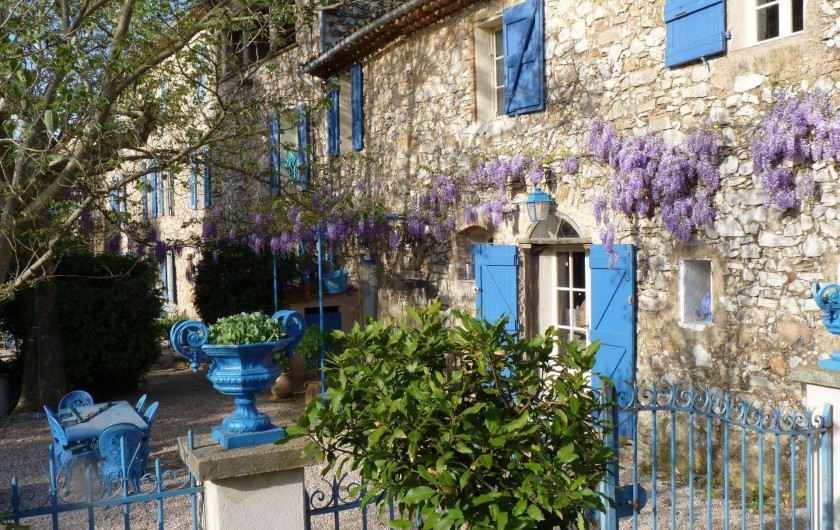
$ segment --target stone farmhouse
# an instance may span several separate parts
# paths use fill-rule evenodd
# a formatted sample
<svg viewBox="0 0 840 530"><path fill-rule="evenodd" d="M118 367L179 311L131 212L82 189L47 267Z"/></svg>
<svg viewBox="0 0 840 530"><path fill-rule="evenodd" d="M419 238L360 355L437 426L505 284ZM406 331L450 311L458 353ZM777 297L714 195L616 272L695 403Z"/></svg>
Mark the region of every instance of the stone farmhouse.
<svg viewBox="0 0 840 530"><path fill-rule="evenodd" d="M344 320L368 316L398 316L405 305L436 300L453 309L477 309L487 317L511 316L510 329L530 336L553 324L574 340L602 340L599 367L618 379L691 378L782 403L801 401L800 386L784 376L799 364L814 364L838 346L821 324L822 315L811 298L812 283L836 282L840 265L837 172L829 165L814 168L818 194L792 214L762 207L766 199L750 153L750 143L778 88L825 91L840 107L840 3L826 0L639 0L631 2L544 0L411 0L395 5L353 1L323 10L318 28L298 28L295 45L275 59L277 68L254 74L254 88L304 102L330 79L339 80L331 108L295 119L270 117L266 144L288 141L308 150L313 181L335 156L344 175L379 180L395 213L405 213L416 196L435 185L436 174L468 171L477 159L506 159L521 154L540 158L548 170L541 186L552 199L549 220L532 224L524 204L532 186L512 188L498 223L483 215L468 224L460 214L451 239L416 251L347 256L353 285L359 288L356 312ZM594 119L610 124L622 136L658 133L669 145L681 144L696 127L711 127L721 138L720 189L714 196L715 219L688 242L676 241L657 217L617 220L615 257L606 252L593 209L596 197L609 195L609 168L593 156L586 142ZM198 205L174 206L173 219L237 200L236 186L225 182L215 195L198 191ZM179 308L188 302L188 283L180 278L185 265L174 258ZM267 146L259 152L267 166L272 163Z"/></svg>

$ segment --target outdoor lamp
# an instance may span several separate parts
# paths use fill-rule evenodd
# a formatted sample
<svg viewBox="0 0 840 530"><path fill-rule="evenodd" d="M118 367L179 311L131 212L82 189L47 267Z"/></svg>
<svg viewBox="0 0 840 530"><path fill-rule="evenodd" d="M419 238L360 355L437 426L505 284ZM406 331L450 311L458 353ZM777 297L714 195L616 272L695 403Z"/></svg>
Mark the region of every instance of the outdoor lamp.
<svg viewBox="0 0 840 530"><path fill-rule="evenodd" d="M528 196L525 202L529 218L532 223L535 223L545 221L548 217L549 212L552 199L548 194L544 192L537 186Z"/></svg>

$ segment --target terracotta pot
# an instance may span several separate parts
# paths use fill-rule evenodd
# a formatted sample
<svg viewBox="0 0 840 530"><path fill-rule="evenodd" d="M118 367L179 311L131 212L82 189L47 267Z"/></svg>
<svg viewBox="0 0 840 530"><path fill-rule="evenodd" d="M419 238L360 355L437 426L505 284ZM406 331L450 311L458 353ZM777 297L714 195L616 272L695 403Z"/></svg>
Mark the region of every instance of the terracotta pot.
<svg viewBox="0 0 840 530"><path fill-rule="evenodd" d="M277 377L274 386L272 386L271 391L274 397L279 400L291 398L294 393L294 387L293 382L289 374L284 373Z"/></svg>
<svg viewBox="0 0 840 530"><path fill-rule="evenodd" d="M320 378L316 380L312 380L306 381L304 386L305 390L305 403L307 404L321 392L321 383Z"/></svg>

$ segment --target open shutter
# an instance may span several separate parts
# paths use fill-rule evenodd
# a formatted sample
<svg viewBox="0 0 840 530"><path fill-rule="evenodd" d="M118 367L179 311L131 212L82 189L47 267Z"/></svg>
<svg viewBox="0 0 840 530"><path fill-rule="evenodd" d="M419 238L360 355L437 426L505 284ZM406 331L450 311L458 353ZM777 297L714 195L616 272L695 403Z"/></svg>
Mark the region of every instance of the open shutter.
<svg viewBox="0 0 840 530"><path fill-rule="evenodd" d="M191 157L191 169L189 181L190 207L191 210L197 210L197 196L198 192L197 185L197 179L198 167L196 158L194 154Z"/></svg>
<svg viewBox="0 0 840 530"><path fill-rule="evenodd" d="M278 195L280 190L280 159L281 155L280 148L280 123L278 113L273 113L270 118L269 129L269 144L270 150L269 154L270 176L270 190L272 195Z"/></svg>
<svg viewBox="0 0 840 530"><path fill-rule="evenodd" d="M115 213L119 213L119 189L115 187L110 193L109 204L111 212ZM118 177L113 175L112 180L112 185L116 185L118 181Z"/></svg>
<svg viewBox="0 0 840 530"><path fill-rule="evenodd" d="M158 217L158 174L155 170L155 172L150 173L151 198L151 217L154 218Z"/></svg>
<svg viewBox="0 0 840 530"><path fill-rule="evenodd" d="M518 266L517 247L513 245L504 245L482 244L474 247L476 273L476 284L478 291L476 299L477 313L480 317L485 318L490 321L495 321L503 317L509 317L506 329L510 334L517 334L519 329L517 270Z"/></svg>
<svg viewBox="0 0 840 530"><path fill-rule="evenodd" d="M340 153L340 122L339 93L338 89L334 88L329 91L329 97L331 104L327 114L328 140L328 153L332 155L336 155Z"/></svg>
<svg viewBox="0 0 840 530"><path fill-rule="evenodd" d="M169 295L168 286L168 282L167 259L165 258L160 264L160 275L162 291L163 299L166 302L168 302Z"/></svg>
<svg viewBox="0 0 840 530"><path fill-rule="evenodd" d="M503 13L503 31L505 74L505 112L509 115L516 115L545 109L544 84L544 41L543 0L529 0L524 3L506 9Z"/></svg>
<svg viewBox="0 0 840 530"><path fill-rule="evenodd" d="M142 213L144 218L148 218L149 213L148 210L148 191L147 187L148 183L148 175L143 175L141 178L143 184L142 188L141 197L141 201ZM141 162L140 167L140 171L143 172L146 170L146 164Z"/></svg>
<svg viewBox="0 0 840 530"><path fill-rule="evenodd" d="M122 213L127 213L127 188L126 184L122 184L120 188L120 209ZM122 183L125 179L125 176L121 175L119 179Z"/></svg>
<svg viewBox="0 0 840 530"><path fill-rule="evenodd" d="M351 109L352 131L352 150L357 151L364 149L364 133L363 94L363 73L361 64L355 64L350 68L351 86Z"/></svg>
<svg viewBox="0 0 840 530"><path fill-rule="evenodd" d="M209 146L205 146L204 151L203 177L204 191L204 207L208 209L211 205L211 177L210 154L210 150Z"/></svg>
<svg viewBox="0 0 840 530"><path fill-rule="evenodd" d="M723 0L667 0L665 4L664 15L666 26L666 42L665 65L669 67L679 65L687 62L721 53L726 50L725 6Z"/></svg>
<svg viewBox="0 0 840 530"><path fill-rule="evenodd" d="M309 122L308 115L305 110L305 105L299 104L297 108L297 113L298 123L297 130L298 152L297 162L298 164L298 172L297 179L299 188L304 188L309 179L309 167L307 151L308 151L309 131Z"/></svg>
<svg viewBox="0 0 840 530"><path fill-rule="evenodd" d="M617 263L610 267L610 255L606 253L604 245L591 245L590 252L591 303L591 318L590 341L601 340L601 345L597 353L593 374L603 374L610 378L615 385L617 395L628 395L635 377L636 323L635 262L635 254L633 245L621 245L615 244L614 251L619 257ZM632 434L632 422L623 421L619 428L619 434L627 436Z"/></svg>

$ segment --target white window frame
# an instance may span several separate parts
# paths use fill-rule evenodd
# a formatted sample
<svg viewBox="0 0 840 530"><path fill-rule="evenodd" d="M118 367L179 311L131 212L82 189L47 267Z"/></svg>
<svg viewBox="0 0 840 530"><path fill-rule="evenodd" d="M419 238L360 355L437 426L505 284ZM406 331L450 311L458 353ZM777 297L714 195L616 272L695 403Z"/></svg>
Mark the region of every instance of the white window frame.
<svg viewBox="0 0 840 530"><path fill-rule="evenodd" d="M496 91L499 86L496 82L496 57L495 35L497 31L502 31L502 15L498 15L488 19L475 27L475 69L474 73L475 81L476 118L479 123L484 123L505 115L504 109L498 109Z"/></svg>
<svg viewBox="0 0 840 530"><path fill-rule="evenodd" d="M728 2L728 18L730 22L732 33L732 39L729 46L732 51L740 49L774 42L791 36L804 34L807 23L807 0L803 0L803 30L793 31L793 0L771 0L767 4L759 5L757 0L747 0L739 2ZM779 33L777 37L759 40L758 35L758 20L759 12L777 5L779 6Z"/></svg>
<svg viewBox="0 0 840 530"><path fill-rule="evenodd" d="M554 318L554 326L559 330L569 332L569 337L573 339L573 332L584 333L584 346L590 343L590 321L591 317L590 288L589 253L582 248L559 248L553 252L554 256L553 278L554 290L553 302L555 307ZM575 253L583 254L584 288L574 287L574 268L571 262ZM584 297L586 322L581 326L578 322L573 322L572 317L574 313L574 293L583 293ZM568 292L569 309L570 316L569 325L563 325L559 323L560 313L560 292ZM559 275L561 259L566 259L569 273L569 287L561 287L559 280Z"/></svg>
<svg viewBox="0 0 840 530"><path fill-rule="evenodd" d="M702 330L714 324L714 264L710 259L696 258L680 258L679 281L679 324L682 328L698 331ZM697 321L694 315L687 314L686 307L686 285L688 273L689 262L706 262L709 266L709 275L708 292L711 293L711 319L708 321Z"/></svg>

